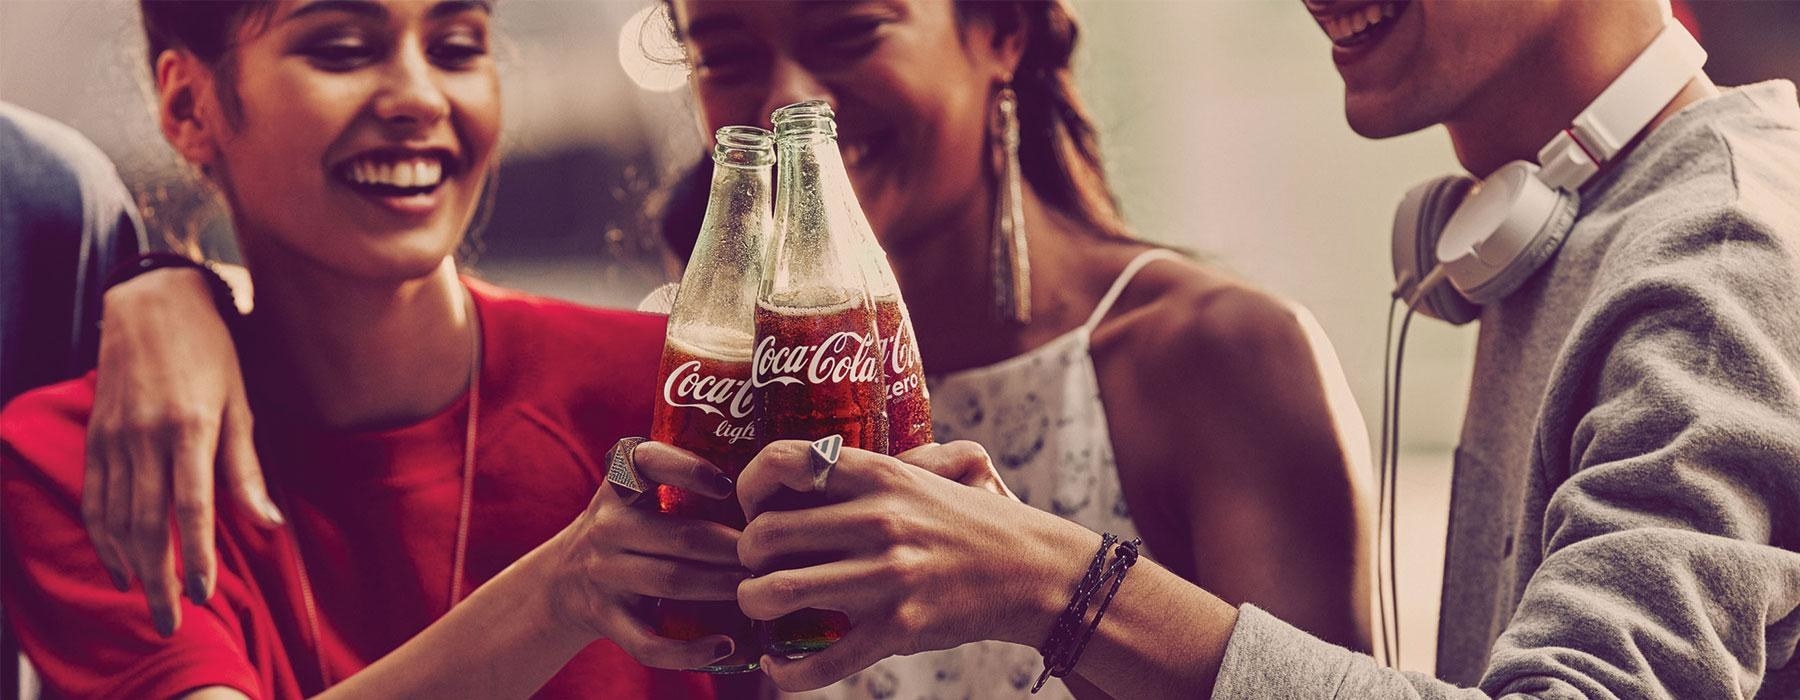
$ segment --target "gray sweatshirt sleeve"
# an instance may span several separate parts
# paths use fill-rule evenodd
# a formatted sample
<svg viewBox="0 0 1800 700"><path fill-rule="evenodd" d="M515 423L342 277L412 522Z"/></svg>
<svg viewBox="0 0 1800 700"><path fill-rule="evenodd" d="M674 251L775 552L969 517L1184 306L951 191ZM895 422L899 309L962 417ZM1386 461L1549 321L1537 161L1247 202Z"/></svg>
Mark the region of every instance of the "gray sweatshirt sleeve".
<svg viewBox="0 0 1800 700"><path fill-rule="evenodd" d="M1541 563L1525 582L1514 616L1494 646L1480 689L1460 689L1420 675L1383 669L1370 659L1320 642L1250 606L1243 608L1215 688L1215 697L1399 697L1692 698L1782 696L1794 689L1793 659L1800 622L1800 482L1800 219L1788 205L1687 215L1615 246L1561 355L1539 418L1526 513L1542 513L1542 528L1525 528L1520 544L1541 554Z"/></svg>

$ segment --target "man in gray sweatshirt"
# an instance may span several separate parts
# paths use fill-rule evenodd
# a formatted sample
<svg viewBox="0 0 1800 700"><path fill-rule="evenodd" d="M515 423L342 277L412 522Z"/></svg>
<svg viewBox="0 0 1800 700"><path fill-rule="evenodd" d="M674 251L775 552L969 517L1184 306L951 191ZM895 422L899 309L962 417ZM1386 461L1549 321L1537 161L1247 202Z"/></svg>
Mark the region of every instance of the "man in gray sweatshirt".
<svg viewBox="0 0 1800 700"><path fill-rule="evenodd" d="M1324 644L1252 607L1241 608L1218 672L1214 697L1790 697L1800 692L1800 665L1793 662L1800 625L1800 348L1800 109L1792 83L1772 82L1721 92L1702 76L1689 83L1640 139L1581 190L1579 216L1559 255L1515 293L1482 309L1472 391L1455 465L1436 679L1382 669L1369 658ZM1346 114L1357 133L1378 139L1444 123L1464 167L1479 177L1512 160L1530 160L1657 35L1668 7L1652 0L1601 3L1432 3L1379 7L1376 21L1343 22L1367 4L1306 3L1329 36L1346 85Z"/></svg>

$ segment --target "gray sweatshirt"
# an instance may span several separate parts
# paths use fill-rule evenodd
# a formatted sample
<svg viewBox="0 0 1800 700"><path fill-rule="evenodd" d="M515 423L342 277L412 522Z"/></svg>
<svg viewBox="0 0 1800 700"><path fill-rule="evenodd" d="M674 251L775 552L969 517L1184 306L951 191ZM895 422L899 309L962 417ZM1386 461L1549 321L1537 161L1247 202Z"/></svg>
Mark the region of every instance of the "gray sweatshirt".
<svg viewBox="0 0 1800 700"><path fill-rule="evenodd" d="M1793 83L1778 81L1741 88L1690 106L1663 123L1616 167L1585 190L1578 222L1556 259L1507 300L1483 310L1471 397L1454 473L1436 679L1381 668L1370 658L1326 644L1247 604L1241 610L1214 692L1220 698L1411 697L1800 697L1800 663L1793 663L1800 630L1800 304L1800 108Z"/></svg>

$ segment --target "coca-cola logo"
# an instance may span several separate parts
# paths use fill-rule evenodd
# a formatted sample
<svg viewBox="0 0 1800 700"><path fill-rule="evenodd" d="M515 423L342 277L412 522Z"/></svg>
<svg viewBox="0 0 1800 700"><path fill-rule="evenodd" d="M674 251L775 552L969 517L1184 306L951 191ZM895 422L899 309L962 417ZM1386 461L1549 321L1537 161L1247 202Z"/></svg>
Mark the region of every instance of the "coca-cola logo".
<svg viewBox="0 0 1800 700"><path fill-rule="evenodd" d="M779 345L774 335L760 339L754 355L753 381L759 386L778 384L821 384L845 382L882 381L883 377L878 348L867 335L841 330L817 345Z"/></svg>
<svg viewBox="0 0 1800 700"><path fill-rule="evenodd" d="M908 324L903 323L898 326L894 338L883 338L880 342L882 354L886 359L889 372L895 376L905 372L912 366L916 356L913 346L909 343Z"/></svg>
<svg viewBox="0 0 1800 700"><path fill-rule="evenodd" d="M666 379L663 389L663 399L670 406L696 408L707 414L722 417L729 413L731 418L742 419L750 416L753 405L753 396L750 381L706 374L700 372L702 364L699 360L691 360L678 366Z"/></svg>
<svg viewBox="0 0 1800 700"><path fill-rule="evenodd" d="M741 424L735 424L728 421L720 421L714 431L713 436L727 439L727 444L735 444L736 442L755 439L755 426L753 422Z"/></svg>

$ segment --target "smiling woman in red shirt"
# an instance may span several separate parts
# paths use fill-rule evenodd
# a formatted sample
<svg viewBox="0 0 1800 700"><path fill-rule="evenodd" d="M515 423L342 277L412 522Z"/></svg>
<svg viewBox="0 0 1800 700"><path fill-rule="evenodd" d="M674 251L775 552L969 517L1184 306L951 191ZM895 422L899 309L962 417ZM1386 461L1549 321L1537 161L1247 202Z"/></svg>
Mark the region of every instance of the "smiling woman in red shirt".
<svg viewBox="0 0 1800 700"><path fill-rule="evenodd" d="M735 530L634 509L603 483L605 449L621 438L646 432L664 323L660 317L586 309L503 290L459 277L452 258L485 187L499 130L499 84L487 48L491 8L485 2L321 2L142 2L164 135L184 159L200 168L226 197L248 268L257 282L256 309L234 331L257 424L254 443L228 446L258 454L279 510L223 509L205 541L166 544L171 507L160 491L83 470L95 376L25 394L0 414L0 513L4 521L4 608L52 695L84 697L508 696L712 697L706 676L652 668L694 668L732 652L725 636L682 642L653 637L634 612L648 596L727 601L744 575L736 562ZM92 544L81 513L82 493L102 493L110 514L134 514L128 530L163 543L159 577L122 569L117 551ZM717 496L730 494L730 479L687 452L648 442L637 451L638 468L653 479ZM185 567L181 560L217 547L217 567ZM213 477L204 467L176 470L175 480ZM108 330L105 343L130 343L129 334ZM187 570L186 594L167 583Z"/></svg>

